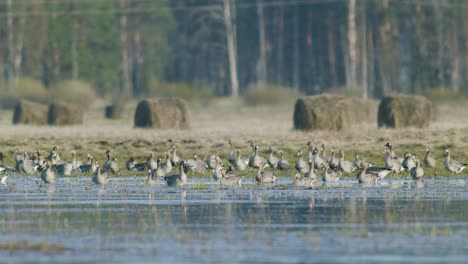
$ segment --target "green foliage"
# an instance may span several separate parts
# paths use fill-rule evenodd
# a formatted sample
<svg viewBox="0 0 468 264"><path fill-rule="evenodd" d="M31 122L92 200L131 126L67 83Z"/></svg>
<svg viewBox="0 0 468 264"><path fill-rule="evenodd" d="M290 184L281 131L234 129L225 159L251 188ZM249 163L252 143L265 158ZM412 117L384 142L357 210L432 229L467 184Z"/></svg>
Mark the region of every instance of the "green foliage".
<svg viewBox="0 0 468 264"><path fill-rule="evenodd" d="M68 81L63 81L58 83L54 85L50 88L50 93L53 101L61 103L70 103L75 104L82 107L87 107L94 102L96 98L96 94L94 89L88 82L73 80Z"/></svg>
<svg viewBox="0 0 468 264"><path fill-rule="evenodd" d="M152 81L150 84L150 89L149 93L153 96L164 97L177 97L182 98L190 102L195 103L205 103L212 99L214 95L213 91L207 86L200 84L196 84L192 85L187 83L167 83Z"/></svg>
<svg viewBox="0 0 468 264"><path fill-rule="evenodd" d="M13 108L20 99L26 99L30 101L41 103L48 103L48 93L47 91L40 81L35 80L30 78L20 78L11 81L6 85L0 88L0 107L7 109Z"/></svg>
<svg viewBox="0 0 468 264"><path fill-rule="evenodd" d="M283 87L276 86L262 85L257 85L249 87L243 96L244 102L249 106L269 105L288 104L293 102L299 96L298 92L292 89Z"/></svg>
<svg viewBox="0 0 468 264"><path fill-rule="evenodd" d="M466 95L463 95L457 92L447 88L439 87L441 88L438 88L430 89L425 92L425 96L430 100L435 103L446 103L463 102L467 99Z"/></svg>

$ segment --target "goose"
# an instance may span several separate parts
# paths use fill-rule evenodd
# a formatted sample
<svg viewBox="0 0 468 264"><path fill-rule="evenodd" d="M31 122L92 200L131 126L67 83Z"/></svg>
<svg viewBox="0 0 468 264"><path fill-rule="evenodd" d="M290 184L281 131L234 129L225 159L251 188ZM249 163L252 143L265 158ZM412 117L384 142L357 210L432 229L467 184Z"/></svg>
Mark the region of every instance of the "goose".
<svg viewBox="0 0 468 264"><path fill-rule="evenodd" d="M197 167L197 165L195 159L189 159L187 160L186 161L186 167L187 167L189 171L195 171Z"/></svg>
<svg viewBox="0 0 468 264"><path fill-rule="evenodd" d="M363 159L360 159L360 158L358 154L355 154L355 158L353 162L353 163L356 168L360 168L365 164L367 164L369 168L373 166L375 166L367 160Z"/></svg>
<svg viewBox="0 0 468 264"><path fill-rule="evenodd" d="M58 173L60 175L66 176L70 176L72 172L73 168L73 164L71 163L63 163L54 166L55 168L56 173Z"/></svg>
<svg viewBox="0 0 468 264"><path fill-rule="evenodd" d="M158 165L156 169L154 170L152 170L152 177L156 177L158 179L163 179L166 175L164 170L165 169L160 166L161 162L161 160L159 157L157 160L157 165Z"/></svg>
<svg viewBox="0 0 468 264"><path fill-rule="evenodd" d="M187 180L187 174L186 176L184 165L185 167L185 163L184 161L180 161L178 165L179 169L179 173L167 176L164 178L166 181L168 186L175 187L182 187L186 184Z"/></svg>
<svg viewBox="0 0 468 264"><path fill-rule="evenodd" d="M46 158L46 160L50 161L51 163L51 165L55 165L55 164L59 163L60 159L57 157L59 157L57 153L56 152L56 151L55 147L54 147Z"/></svg>
<svg viewBox="0 0 468 264"><path fill-rule="evenodd" d="M60 161L61 159L57 151L59 148L57 145L55 145L52 150L52 151L55 153L54 158L56 161Z"/></svg>
<svg viewBox="0 0 468 264"><path fill-rule="evenodd" d="M93 156L89 155L89 163L83 164L78 167L78 170L82 173L92 173L94 174L96 172L97 168L95 161Z"/></svg>
<svg viewBox="0 0 468 264"><path fill-rule="evenodd" d="M36 164L38 167L38 171L43 171L45 168L45 162L42 156L39 151L40 150L36 150L36 154L37 158Z"/></svg>
<svg viewBox="0 0 468 264"><path fill-rule="evenodd" d="M248 162L248 160L242 158L239 149L237 149L236 152L236 158L234 164L234 168L237 170L243 171L247 168Z"/></svg>
<svg viewBox="0 0 468 264"><path fill-rule="evenodd" d="M331 152L331 156L328 162L329 167L334 170L338 168L339 163L339 159L336 156L335 151L332 147Z"/></svg>
<svg viewBox="0 0 468 264"><path fill-rule="evenodd" d="M313 152L314 148L314 144L312 144L309 140L306 144L308 148L307 160L309 160L307 161L313 160L314 156Z"/></svg>
<svg viewBox="0 0 468 264"><path fill-rule="evenodd" d="M356 168L353 163L344 159L344 151L342 150L339 151L340 156L338 166L339 169L344 172L348 174L353 172Z"/></svg>
<svg viewBox="0 0 468 264"><path fill-rule="evenodd" d="M385 150L385 167L392 170L393 172L398 173L404 170L404 169L401 164L397 159L393 159L390 155L390 151L389 150Z"/></svg>
<svg viewBox="0 0 468 264"><path fill-rule="evenodd" d="M257 183L261 184L272 183L276 183L276 177L272 171L263 171L264 168L268 167L267 163L262 166L259 166L258 169L257 176L256 174L256 179Z"/></svg>
<svg viewBox="0 0 468 264"><path fill-rule="evenodd" d="M10 166L6 165L3 160L3 153L0 152L0 173L4 173L7 170L13 171L14 169Z"/></svg>
<svg viewBox="0 0 468 264"><path fill-rule="evenodd" d="M424 165L429 168L435 168L436 164L436 162L435 158L433 158L430 154L430 153L429 149L426 149L426 153L423 162L424 160Z"/></svg>
<svg viewBox="0 0 468 264"><path fill-rule="evenodd" d="M4 174L6 175L2 175L0 180L0 184L5 185L6 185L6 182L9 176L9 174Z"/></svg>
<svg viewBox="0 0 468 264"><path fill-rule="evenodd" d="M334 170L330 170L330 167L327 165L324 166L324 171L323 176L322 178L323 182L338 182L340 177L342 176L342 173Z"/></svg>
<svg viewBox="0 0 468 264"><path fill-rule="evenodd" d="M99 166L98 162L95 162L96 170L93 175L92 180L95 184L101 185L105 185L108 183L108 179L109 175L107 171L102 171L99 167Z"/></svg>
<svg viewBox="0 0 468 264"><path fill-rule="evenodd" d="M244 178L244 176L240 176L233 173L233 166L229 166L227 171L222 171L221 176L223 176L219 179L220 185L225 186L232 186L236 185L241 186Z"/></svg>
<svg viewBox="0 0 468 264"><path fill-rule="evenodd" d="M329 160L327 158L325 144L321 144L321 150L320 157L323 161L328 162Z"/></svg>
<svg viewBox="0 0 468 264"><path fill-rule="evenodd" d="M51 165L52 165L50 161L48 161L45 166L45 170L41 172L41 179L46 183L54 183L56 178L55 172L52 169Z"/></svg>
<svg viewBox="0 0 468 264"><path fill-rule="evenodd" d="M326 162L320 155L319 151L317 147L315 147L313 153L313 157L314 165L315 169L323 169L323 168L326 164Z"/></svg>
<svg viewBox="0 0 468 264"><path fill-rule="evenodd" d="M379 179L383 179L385 177L390 173L394 171L393 170L385 167L378 167L374 166L370 167L370 164L363 162L361 167L367 166L366 170L366 174L371 174L376 175Z"/></svg>
<svg viewBox="0 0 468 264"><path fill-rule="evenodd" d="M301 176L299 173L296 173L294 178L293 181L293 186L302 187L313 187L316 185L317 181L317 179L316 178L302 177ZM313 169L313 166L312 167Z"/></svg>
<svg viewBox="0 0 468 264"><path fill-rule="evenodd" d="M78 168L82 163L80 160L76 160L76 151L74 150L71 151L72 157L72 159L70 163L72 164L72 169L74 170Z"/></svg>
<svg viewBox="0 0 468 264"><path fill-rule="evenodd" d="M180 159L180 158L181 157L177 156L176 151L176 146L174 145L172 145L172 154L170 160L172 164L172 166L174 166L179 163Z"/></svg>
<svg viewBox="0 0 468 264"><path fill-rule="evenodd" d="M108 164L106 169L104 169L104 170L113 174L113 175L118 174L120 170L120 166L116 158L112 158L110 162Z"/></svg>
<svg viewBox="0 0 468 264"><path fill-rule="evenodd" d="M206 171L207 166L205 162L198 157L199 156L195 154L194 157L194 159L190 159L186 161L187 165L187 166L190 170L195 172L197 173L204 174Z"/></svg>
<svg viewBox="0 0 468 264"><path fill-rule="evenodd" d="M145 183L148 185L154 185L155 181L153 179L152 171L153 170L149 169L148 170L147 178Z"/></svg>
<svg viewBox="0 0 468 264"><path fill-rule="evenodd" d="M444 165L446 169L450 172L457 173L457 174L461 172L465 169L467 164L462 163L456 160L451 159L450 151L451 150L447 149L445 151L445 156Z"/></svg>
<svg viewBox="0 0 468 264"><path fill-rule="evenodd" d="M144 171L146 168L146 162L140 163L136 163L135 159L132 157L131 157L126 161L125 166L128 171Z"/></svg>
<svg viewBox="0 0 468 264"><path fill-rule="evenodd" d="M170 156L168 152L164 152L164 154L166 158L165 157L165 162L161 164L162 168L163 168L166 175L169 175L167 174L171 173L172 169L172 163L170 159Z"/></svg>
<svg viewBox="0 0 468 264"><path fill-rule="evenodd" d="M236 156L234 154L233 145L231 140L229 140L228 144L229 144L228 161L230 164L234 165L236 158Z"/></svg>
<svg viewBox="0 0 468 264"><path fill-rule="evenodd" d="M410 174L414 180L422 180L424 175L424 171L423 169L420 165L420 163L419 159L416 159L415 162L415 167L412 167L410 171Z"/></svg>
<svg viewBox="0 0 468 264"><path fill-rule="evenodd" d="M415 162L414 158L411 153L405 152L404 155L404 159L402 163L402 167L407 171L410 171L411 169L411 168L415 167Z"/></svg>
<svg viewBox="0 0 468 264"><path fill-rule="evenodd" d="M213 169L213 174L212 176L215 181L219 181L223 176L223 172L224 173L226 172L224 168L223 169L222 165L220 161L216 166L214 170Z"/></svg>
<svg viewBox="0 0 468 264"><path fill-rule="evenodd" d="M268 147L269 153L270 153L268 157L267 162L271 168L272 167L273 169L277 169L278 165L278 163L279 159L275 156L274 155L273 151L271 147L271 146Z"/></svg>
<svg viewBox="0 0 468 264"><path fill-rule="evenodd" d="M296 170L302 174L306 173L309 170L308 165L302 158L302 151L300 150L298 150L297 155L297 160L295 164L295 166Z"/></svg>
<svg viewBox="0 0 468 264"><path fill-rule="evenodd" d="M316 181L317 177L314 171L313 161L311 160L308 161L309 165L308 169L309 167L308 173L307 171L304 175L304 178L314 178Z"/></svg>
<svg viewBox="0 0 468 264"><path fill-rule="evenodd" d="M280 158L278 162L278 169L283 170L288 170L290 168L290 164L289 164L288 160L284 159L284 151L282 150L279 151L280 155Z"/></svg>
<svg viewBox="0 0 468 264"><path fill-rule="evenodd" d="M146 164L146 168L151 169L152 171L156 169L158 165L156 161L154 159L154 153L151 151L149 151L148 154L148 156Z"/></svg>
<svg viewBox="0 0 468 264"><path fill-rule="evenodd" d="M210 155L208 158L207 160L206 158L206 163L209 169L215 169L218 163L218 156L214 155Z"/></svg>
<svg viewBox="0 0 468 264"><path fill-rule="evenodd" d="M249 164L248 165L253 168L259 168L260 166L264 166L261 164L267 164L266 160L262 157L258 155L258 145L256 145L254 146L254 150L252 154L252 155L249 160Z"/></svg>
<svg viewBox="0 0 468 264"><path fill-rule="evenodd" d="M376 174L368 172L367 169L369 168L369 164L367 163L363 163L362 168L357 177L359 183L364 184L376 184L378 180L380 177Z"/></svg>
<svg viewBox="0 0 468 264"><path fill-rule="evenodd" d="M15 150L13 154L13 158L15 162L15 170L16 172L20 172L20 161L23 160L23 154L18 151L20 150Z"/></svg>
<svg viewBox="0 0 468 264"><path fill-rule="evenodd" d="M397 160L401 164L403 162L404 158L398 157L396 155L394 151L392 143L389 142L384 145L388 150L391 158Z"/></svg>
<svg viewBox="0 0 468 264"><path fill-rule="evenodd" d="M27 152L24 152L23 154L23 158L24 159L20 160L20 171L26 174L32 174L36 172L37 172L37 170L38 166L34 164L33 163L28 157Z"/></svg>

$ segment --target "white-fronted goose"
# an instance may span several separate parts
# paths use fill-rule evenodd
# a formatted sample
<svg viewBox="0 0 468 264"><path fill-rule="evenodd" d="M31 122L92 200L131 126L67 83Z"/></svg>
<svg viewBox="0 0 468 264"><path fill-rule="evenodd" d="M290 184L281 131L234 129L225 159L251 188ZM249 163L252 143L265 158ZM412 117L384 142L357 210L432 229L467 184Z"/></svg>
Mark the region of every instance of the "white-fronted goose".
<svg viewBox="0 0 468 264"><path fill-rule="evenodd" d="M46 183L54 183L56 178L55 172L52 170L50 161L48 161L45 166L45 170L41 173L41 179Z"/></svg>
<svg viewBox="0 0 468 264"><path fill-rule="evenodd" d="M247 168L248 162L248 160L242 158L239 149L237 149L236 152L236 158L234 164L234 168L237 170L243 171Z"/></svg>
<svg viewBox="0 0 468 264"><path fill-rule="evenodd" d="M294 178L293 181L293 186L302 187L313 187L315 186L317 182L317 178L301 177L302 176L298 173L296 173ZM313 169L313 166L312 167Z"/></svg>
<svg viewBox="0 0 468 264"><path fill-rule="evenodd" d="M345 151L341 150L339 152L340 157L339 159L338 168L342 171L348 174L353 172L356 168L353 164L353 163L344 159L344 152Z"/></svg>
<svg viewBox="0 0 468 264"><path fill-rule="evenodd" d="M181 160L179 156L177 155L176 150L176 146L174 145L172 145L172 152L171 157L170 159L173 166L174 166L179 163L180 159Z"/></svg>
<svg viewBox="0 0 468 264"><path fill-rule="evenodd" d="M226 172L224 168L222 166L221 162L218 162L216 165L215 169L213 169L213 174L212 176L215 181L216 181L220 180L223 176L223 172L224 173Z"/></svg>
<svg viewBox="0 0 468 264"><path fill-rule="evenodd" d="M334 170L338 168L339 163L339 159L336 156L335 151L332 147L331 152L331 156L328 163L329 167Z"/></svg>
<svg viewBox="0 0 468 264"><path fill-rule="evenodd" d="M376 184L379 178L378 174L370 173L367 170L369 165L368 164L364 162L363 164L362 162L362 168L357 177L359 183L364 184Z"/></svg>
<svg viewBox="0 0 468 264"><path fill-rule="evenodd" d="M232 142L230 139L228 143L229 147L228 158L228 162L233 165L234 165L236 158L235 154L234 156L234 151Z"/></svg>
<svg viewBox="0 0 468 264"><path fill-rule="evenodd" d="M119 173L120 169L120 165L118 163L116 158L111 158L111 153L108 149L106 152L107 160L105 164L102 169L103 170L111 173L115 175L115 174Z"/></svg>
<svg viewBox="0 0 468 264"><path fill-rule="evenodd" d="M146 164L146 168L151 169L152 171L156 169L157 167L157 163L155 159L154 160L154 155L153 151L149 151L148 154L148 156Z"/></svg>
<svg viewBox="0 0 468 264"><path fill-rule="evenodd" d="M256 177L256 179L257 183L261 184L274 183L276 182L276 177L272 171L263 171L264 167L268 167L267 166L265 163L262 167L262 165L258 167L258 171Z"/></svg>
<svg viewBox="0 0 468 264"><path fill-rule="evenodd" d="M6 185L6 182L9 176L9 174L4 174L6 175L2 175L0 180L0 184L5 185Z"/></svg>
<svg viewBox="0 0 468 264"><path fill-rule="evenodd" d="M309 165L308 169L309 167L308 173L307 171L304 175L305 178L314 178L316 181L317 177L314 171L313 161L311 159L308 163Z"/></svg>
<svg viewBox="0 0 468 264"><path fill-rule="evenodd" d="M391 142L389 142L384 145L384 146L388 148L389 154L391 158L396 160L401 164L403 162L404 158L399 157L395 154L393 146Z"/></svg>
<svg viewBox="0 0 468 264"><path fill-rule="evenodd" d="M429 149L426 149L426 153L424 159L424 165L429 168L435 168L436 164L436 162L435 158L433 158L430 154L430 153Z"/></svg>
<svg viewBox="0 0 468 264"><path fill-rule="evenodd" d="M319 153L320 155L320 157L323 161L328 162L329 160L326 154L326 151L325 144L321 144L321 152Z"/></svg>
<svg viewBox="0 0 468 264"><path fill-rule="evenodd" d="M308 165L302 158L302 151L300 150L298 150L297 155L296 153L297 159L295 166L296 170L302 174L306 173L309 170Z"/></svg>
<svg viewBox="0 0 468 264"><path fill-rule="evenodd" d="M147 185L154 185L155 181L153 179L152 171L150 168L148 171L146 182Z"/></svg>
<svg viewBox="0 0 468 264"><path fill-rule="evenodd" d="M95 173L97 169L96 163L93 156L92 156L88 154L90 162L85 164L80 165L78 168L78 170L82 173Z"/></svg>
<svg viewBox="0 0 468 264"><path fill-rule="evenodd" d="M163 163L161 163L162 168L163 168L166 175L169 175L171 173L172 169L172 163L170 159L170 156L168 152L164 152L164 154L166 158L165 157L165 162Z"/></svg>
<svg viewBox="0 0 468 264"><path fill-rule="evenodd" d="M404 155L404 159L402 163L402 167L407 171L410 171L412 168L416 166L414 158L412 154L408 152L405 152Z"/></svg>
<svg viewBox="0 0 468 264"><path fill-rule="evenodd" d="M73 167L72 163L64 163L56 165L55 166L55 170L59 175L66 176L70 176L72 172L73 168Z"/></svg>
<svg viewBox="0 0 468 264"><path fill-rule="evenodd" d="M187 166L191 171L201 174L203 174L206 172L207 166L205 162L198 157L199 156L195 154L193 159L186 160Z"/></svg>
<svg viewBox="0 0 468 264"><path fill-rule="evenodd" d="M422 167L420 166L420 162L417 158L415 161L415 167L411 168L410 173L410 174L414 180L422 180L424 175L424 171Z"/></svg>
<svg viewBox="0 0 468 264"><path fill-rule="evenodd" d="M390 173L394 171L393 170L385 167L378 167L374 166L370 167L368 163L364 162L362 163L362 167L367 167L366 172L366 174L371 174L376 175L379 179L383 179L385 177Z"/></svg>
<svg viewBox="0 0 468 264"><path fill-rule="evenodd" d="M313 145L310 141L306 143L306 144L308 148L307 161L313 160L314 158L314 153L313 155L314 147L314 143Z"/></svg>
<svg viewBox="0 0 468 264"><path fill-rule="evenodd" d="M458 173L462 172L465 169L467 164L465 164L453 159L451 159L450 151L451 150L447 149L445 151L445 156L444 165L445 167L449 172Z"/></svg>
<svg viewBox="0 0 468 264"><path fill-rule="evenodd" d="M313 160L315 168L316 169L323 169L326 164L326 161L321 157L319 152L320 152L317 147L315 147L313 153Z"/></svg>
<svg viewBox="0 0 468 264"><path fill-rule="evenodd" d="M15 162L15 170L16 172L20 172L21 171L20 168L20 162L23 158L24 157L22 153L18 150L15 150L13 154L13 158Z"/></svg>
<svg viewBox="0 0 468 264"><path fill-rule="evenodd" d="M356 168L362 168L364 164L367 164L369 168L370 167L375 166L367 160L363 159L360 159L359 155L357 154L355 154L355 158L353 164L354 164Z"/></svg>
<svg viewBox="0 0 468 264"><path fill-rule="evenodd" d="M233 167L231 166L230 165L227 171L222 171L222 177L219 179L220 185L225 186L241 186L244 178L244 176L240 176L233 173Z"/></svg>
<svg viewBox="0 0 468 264"><path fill-rule="evenodd" d="M206 163L209 169L215 169L218 163L218 156L214 155L210 155L206 160Z"/></svg>
<svg viewBox="0 0 468 264"><path fill-rule="evenodd" d="M250 159L249 160L249 166L253 168L259 168L265 164L267 164L265 159L262 157L258 155L258 145L255 145L254 148L254 150Z"/></svg>
<svg viewBox="0 0 468 264"><path fill-rule="evenodd" d="M182 159L182 161L180 161L178 165L179 169L179 172L176 174L171 175L167 176L164 178L166 181L168 186L175 187L182 187L186 184L187 180L187 174L186 176L184 165L185 167L185 163Z"/></svg>
<svg viewBox="0 0 468 264"><path fill-rule="evenodd" d="M274 168L272 169L277 169L278 165L278 163L279 159L275 156L274 155L273 151L271 147L271 146L268 147L269 153L269 155L267 161L270 167Z"/></svg>
<svg viewBox="0 0 468 264"><path fill-rule="evenodd" d="M93 175L92 180L95 184L101 185L105 185L108 183L108 179L109 175L107 171L102 171L100 168L98 163L96 161L95 164L96 170Z"/></svg>
<svg viewBox="0 0 468 264"><path fill-rule="evenodd" d="M290 167L289 161L284 158L284 151L282 150L279 151L280 156L280 160L278 162L278 169L283 170L288 170Z"/></svg>
<svg viewBox="0 0 468 264"><path fill-rule="evenodd" d="M126 161L125 166L128 171L145 171L146 169L146 164L148 163L144 162L140 163L136 163L135 159L132 157L131 157Z"/></svg>
<svg viewBox="0 0 468 264"><path fill-rule="evenodd" d="M331 170L328 165L325 165L324 168L324 170L322 178L323 182L338 182L340 178L342 175L342 173L334 170Z"/></svg>
<svg viewBox="0 0 468 264"><path fill-rule="evenodd" d="M72 169L74 170L78 168L82 163L82 161L78 160L76 160L76 152L77 151L73 150L71 152L72 155L72 159L70 163L72 164Z"/></svg>
<svg viewBox="0 0 468 264"><path fill-rule="evenodd" d="M404 170L404 169L401 164L397 159L393 159L390 155L390 151L389 150L385 150L385 167L392 170L393 172L398 173Z"/></svg>
<svg viewBox="0 0 468 264"><path fill-rule="evenodd" d="M26 151L23 154L23 158L24 159L20 160L20 171L26 174L33 174L38 171L37 170L38 166L32 162L29 158Z"/></svg>
<svg viewBox="0 0 468 264"><path fill-rule="evenodd" d="M160 180L158 179L163 179L166 175L164 169L161 165L161 160L159 157L157 160L157 165L158 165L156 169L154 170L152 170L152 176L153 178L156 177L156 179L159 183Z"/></svg>

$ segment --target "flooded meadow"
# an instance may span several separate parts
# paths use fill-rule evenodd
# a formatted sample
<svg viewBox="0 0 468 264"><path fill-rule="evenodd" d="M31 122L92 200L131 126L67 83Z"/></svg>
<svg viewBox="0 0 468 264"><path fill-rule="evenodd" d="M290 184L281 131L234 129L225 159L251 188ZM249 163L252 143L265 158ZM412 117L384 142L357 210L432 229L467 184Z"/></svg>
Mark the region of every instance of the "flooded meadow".
<svg viewBox="0 0 468 264"><path fill-rule="evenodd" d="M241 262L257 263L278 262L362 263L367 262L465 262L468 256L468 191L467 178L453 178L439 177L419 183L402 179L387 179L376 186L361 186L351 177L333 185L321 185L311 189L291 187L291 178L281 178L276 186L258 186L252 178L246 179L243 187L223 188L208 178L192 177L184 189L145 185L143 177L112 177L107 187L94 186L89 177L59 178L55 184L44 184L38 177L11 175L6 185L0 185L0 259L5 263L39 262L44 263L154 262L191 263L220 262L224 263Z"/></svg>

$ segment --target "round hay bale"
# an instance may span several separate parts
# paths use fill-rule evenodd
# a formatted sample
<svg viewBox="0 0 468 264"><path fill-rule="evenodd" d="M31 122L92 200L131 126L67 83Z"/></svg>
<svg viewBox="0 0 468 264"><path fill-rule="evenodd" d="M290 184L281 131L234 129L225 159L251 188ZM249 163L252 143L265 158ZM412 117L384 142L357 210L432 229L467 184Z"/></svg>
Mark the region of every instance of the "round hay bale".
<svg viewBox="0 0 468 264"><path fill-rule="evenodd" d="M319 95L317 96L308 96L299 98L296 102L294 113L294 128L301 130L342 130L350 127L350 122L349 115L344 111L343 104L339 104L344 98L340 96L330 95Z"/></svg>
<svg viewBox="0 0 468 264"><path fill-rule="evenodd" d="M395 128L410 127L417 127L419 128L428 127L430 124L432 113L432 104L428 99L423 96L409 95L396 94L385 98L380 103L378 111L378 126L381 127Z"/></svg>
<svg viewBox="0 0 468 264"><path fill-rule="evenodd" d="M140 101L135 111L134 122L135 127L160 128L166 129L171 128L182 129L186 129L190 128L190 112L186 101L179 98L155 98L153 99L147 99Z"/></svg>
<svg viewBox="0 0 468 264"><path fill-rule="evenodd" d="M61 104L55 103L49 105L48 112L48 125L55 125L59 126L70 125L83 124L83 112L78 106L70 104Z"/></svg>
<svg viewBox="0 0 468 264"><path fill-rule="evenodd" d="M41 125L47 125L47 114L48 110L47 106L37 103L25 100L20 100L16 105L14 109L13 120L13 124L18 124Z"/></svg>

